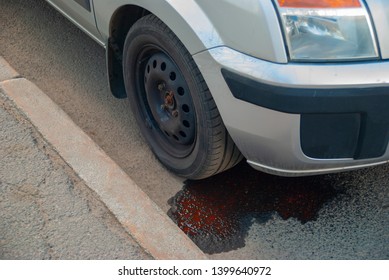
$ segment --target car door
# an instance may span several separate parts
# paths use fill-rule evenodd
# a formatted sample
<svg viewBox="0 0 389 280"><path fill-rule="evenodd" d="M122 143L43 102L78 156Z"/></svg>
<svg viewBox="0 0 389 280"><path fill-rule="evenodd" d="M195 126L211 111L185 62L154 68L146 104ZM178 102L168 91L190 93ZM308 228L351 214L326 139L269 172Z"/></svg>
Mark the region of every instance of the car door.
<svg viewBox="0 0 389 280"><path fill-rule="evenodd" d="M99 42L101 42L101 36L97 29L95 19L93 7L93 0L46 0L54 6L64 14L77 25L90 35L93 38Z"/></svg>

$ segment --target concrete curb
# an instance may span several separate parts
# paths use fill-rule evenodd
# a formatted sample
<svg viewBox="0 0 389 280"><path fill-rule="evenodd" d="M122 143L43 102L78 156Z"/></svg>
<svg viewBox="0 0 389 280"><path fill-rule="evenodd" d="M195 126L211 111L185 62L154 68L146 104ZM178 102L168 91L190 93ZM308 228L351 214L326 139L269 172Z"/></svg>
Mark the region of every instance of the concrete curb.
<svg viewBox="0 0 389 280"><path fill-rule="evenodd" d="M0 82L19 77L19 75L8 63L4 58L0 56Z"/></svg>
<svg viewBox="0 0 389 280"><path fill-rule="evenodd" d="M68 115L35 85L24 78L20 78L18 73L0 56L0 89L6 94L31 122L41 134L53 147L64 160L86 184L90 188L98 194L101 200L116 217L130 235L134 237L141 246L156 259L207 259L207 257L167 216L133 181L121 168L98 147L96 143L73 122Z"/></svg>

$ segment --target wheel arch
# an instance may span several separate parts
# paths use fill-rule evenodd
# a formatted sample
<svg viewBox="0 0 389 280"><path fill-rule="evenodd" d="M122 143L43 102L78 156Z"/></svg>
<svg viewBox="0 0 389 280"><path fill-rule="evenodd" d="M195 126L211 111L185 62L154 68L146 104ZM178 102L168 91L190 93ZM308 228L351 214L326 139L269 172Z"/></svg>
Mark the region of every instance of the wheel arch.
<svg viewBox="0 0 389 280"><path fill-rule="evenodd" d="M96 14L96 19L97 25L106 43L107 66L108 70L110 88L114 96L120 98L124 98L127 96L124 88L122 62L122 57L124 42L127 34L133 24L145 15L152 14L156 16L172 30L192 55L207 49L218 46L223 45L222 39L206 15L195 1L173 1L175 0L158 1L158 6L154 0L139 1L117 0L113 6L111 1L107 4L108 1L95 1L95 11L104 11Z"/></svg>

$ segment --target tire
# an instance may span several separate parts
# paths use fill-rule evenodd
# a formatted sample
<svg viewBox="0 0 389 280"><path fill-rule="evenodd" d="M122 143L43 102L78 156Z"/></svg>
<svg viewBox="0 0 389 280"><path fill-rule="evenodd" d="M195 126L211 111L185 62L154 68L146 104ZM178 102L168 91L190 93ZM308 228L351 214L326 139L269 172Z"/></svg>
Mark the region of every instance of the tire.
<svg viewBox="0 0 389 280"><path fill-rule="evenodd" d="M230 137L223 123L215 103L200 72L191 56L177 37L166 25L153 15L147 15L134 24L127 35L124 46L123 59L124 82L132 110L144 137L160 162L177 175L190 179L200 179L209 177L232 167L241 160L242 156Z"/></svg>

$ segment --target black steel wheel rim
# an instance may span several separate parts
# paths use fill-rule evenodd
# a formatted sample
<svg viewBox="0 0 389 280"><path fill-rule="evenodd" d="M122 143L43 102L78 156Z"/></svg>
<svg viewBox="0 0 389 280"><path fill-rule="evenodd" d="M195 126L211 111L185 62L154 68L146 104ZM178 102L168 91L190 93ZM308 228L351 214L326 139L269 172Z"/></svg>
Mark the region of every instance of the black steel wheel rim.
<svg viewBox="0 0 389 280"><path fill-rule="evenodd" d="M179 68L170 56L161 50L156 48L145 48L138 58L137 68L138 96L140 110L148 131L149 137L153 137L153 141L158 147L156 148L161 148L171 156L178 158L182 158L188 156L192 151L196 141L196 115L190 90L188 84Z"/></svg>

